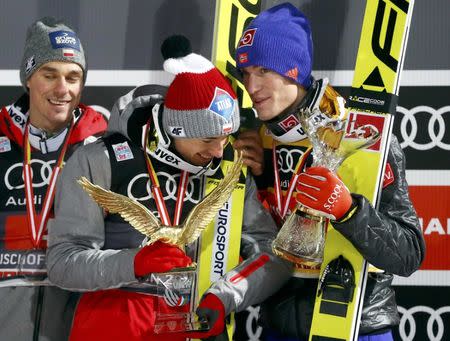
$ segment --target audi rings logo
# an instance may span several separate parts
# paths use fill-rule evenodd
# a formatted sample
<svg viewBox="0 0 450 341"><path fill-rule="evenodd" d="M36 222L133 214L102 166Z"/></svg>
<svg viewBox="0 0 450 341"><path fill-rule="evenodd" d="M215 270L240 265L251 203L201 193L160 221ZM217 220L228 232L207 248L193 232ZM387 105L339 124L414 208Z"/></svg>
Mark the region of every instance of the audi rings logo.
<svg viewBox="0 0 450 341"><path fill-rule="evenodd" d="M277 150L278 160L277 159L279 170L284 173L294 173L297 162L299 159L304 153L305 152L295 149L294 149L281 148Z"/></svg>
<svg viewBox="0 0 450 341"><path fill-rule="evenodd" d="M138 201L145 201L152 198L150 183L148 174L142 173L135 176L129 183L127 189L127 196ZM175 201L177 194L177 185L179 182L179 175L173 176L165 172L156 172L160 183L164 187L163 192L168 193L164 196L164 200L170 199ZM198 194L194 198L195 187L200 185L200 179L195 177L189 177L188 184L186 190L184 201L188 201L197 204L200 200L200 195ZM146 187L146 195L140 197L137 193L137 189L142 187Z"/></svg>
<svg viewBox="0 0 450 341"><path fill-rule="evenodd" d="M400 129L400 133L402 140L400 144L402 148L410 147L414 149L422 151L429 150L436 147L445 150L450 150L450 141L449 134L446 134L446 124L444 115L450 113L450 106L445 106L439 109L435 109L428 106L418 106L409 110L399 106L396 111L401 114ZM447 137L447 142L444 138Z"/></svg>
<svg viewBox="0 0 450 341"><path fill-rule="evenodd" d="M245 310L249 313L248 314L246 321L246 332L249 341L259 341L262 333L262 329L258 324L259 314L260 310L260 306L250 306Z"/></svg>
<svg viewBox="0 0 450 341"><path fill-rule="evenodd" d="M30 163L31 163L32 174L33 184L33 188L43 187L48 185L51 177L52 169L52 165L56 162L55 160L45 161L38 159L32 159ZM23 169L23 164L21 161L20 163L16 163L9 167L5 174L4 179L5 186L9 190L20 189L24 188Z"/></svg>
<svg viewBox="0 0 450 341"><path fill-rule="evenodd" d="M432 308L425 306L417 306L407 309L400 306L399 305L398 310L402 314L399 326L399 333L403 341L413 341L416 334L416 323L414 318L414 314L419 313L429 315L427 323L427 332L428 340L433 341L437 341L444 340L445 326L444 320L441 315L450 313L450 306L445 306L435 310Z"/></svg>

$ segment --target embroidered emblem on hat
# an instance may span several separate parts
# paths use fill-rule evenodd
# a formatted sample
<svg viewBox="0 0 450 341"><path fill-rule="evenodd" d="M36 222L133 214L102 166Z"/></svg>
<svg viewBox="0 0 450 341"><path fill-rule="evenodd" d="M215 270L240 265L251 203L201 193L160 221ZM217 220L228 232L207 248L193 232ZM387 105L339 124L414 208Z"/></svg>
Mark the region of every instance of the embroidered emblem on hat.
<svg viewBox="0 0 450 341"><path fill-rule="evenodd" d="M63 49L63 55L66 57L73 57L74 55L74 50L72 49Z"/></svg>
<svg viewBox="0 0 450 341"><path fill-rule="evenodd" d="M281 128L286 132L290 130L291 128L296 126L300 123L296 116L293 114L291 114L280 122L278 123Z"/></svg>
<svg viewBox="0 0 450 341"><path fill-rule="evenodd" d="M25 71L27 74L31 72L35 66L36 64L35 60L35 56L33 55L26 61L25 70Z"/></svg>
<svg viewBox="0 0 450 341"><path fill-rule="evenodd" d="M79 41L77 37L73 32L65 31L56 31L49 33L49 35L50 41L54 49L65 48L70 48L75 49L80 52L80 45Z"/></svg>
<svg viewBox="0 0 450 341"><path fill-rule="evenodd" d="M391 165L388 163L386 163L386 164L383 181L383 188L384 188L393 183L395 179L393 171Z"/></svg>
<svg viewBox="0 0 450 341"><path fill-rule="evenodd" d="M238 44L238 48L245 46L252 46L257 29L256 28L252 28L247 30L243 33L243 35Z"/></svg>
<svg viewBox="0 0 450 341"><path fill-rule="evenodd" d="M223 132L228 132L232 130L232 123L230 120L233 113L235 109L235 102L230 94L224 90L216 86L214 96L208 108L211 111L215 113L224 118L227 123L223 124Z"/></svg>
<svg viewBox="0 0 450 341"><path fill-rule="evenodd" d="M238 59L239 57L239 61L240 63L244 63L248 62L248 53L241 53L240 55L239 53Z"/></svg>
<svg viewBox="0 0 450 341"><path fill-rule="evenodd" d="M11 150L11 144L9 138L8 138L4 136L0 137L0 153L2 153L7 152Z"/></svg>
<svg viewBox="0 0 450 341"><path fill-rule="evenodd" d="M169 126L170 133L174 136L181 137L186 137L186 135L183 127L179 126Z"/></svg>
<svg viewBox="0 0 450 341"><path fill-rule="evenodd" d="M286 76L295 80L296 81L298 77L298 69L296 66L295 68L288 70L285 74Z"/></svg>
<svg viewBox="0 0 450 341"><path fill-rule="evenodd" d="M130 148L127 142L125 140L125 142L117 144L112 145L112 147L116 157L116 159L118 162L126 160L133 159L134 157Z"/></svg>

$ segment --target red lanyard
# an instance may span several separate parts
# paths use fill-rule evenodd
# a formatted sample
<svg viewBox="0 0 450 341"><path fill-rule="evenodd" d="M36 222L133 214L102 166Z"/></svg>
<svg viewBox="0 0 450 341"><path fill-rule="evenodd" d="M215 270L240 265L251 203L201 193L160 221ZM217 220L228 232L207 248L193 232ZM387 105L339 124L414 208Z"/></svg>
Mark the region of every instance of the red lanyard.
<svg viewBox="0 0 450 341"><path fill-rule="evenodd" d="M278 165L278 160L276 152L276 143L277 142L273 141L272 148L272 157L274 169L274 173L275 181L274 185L275 197L276 200L278 213L281 219L283 220L287 213L292 196L297 183L298 178L303 169L307 159L312 150L311 146L306 150L302 157L298 161L296 167L290 180L286 194L283 199L283 194L281 188L279 172Z"/></svg>
<svg viewBox="0 0 450 341"><path fill-rule="evenodd" d="M146 131L145 136L144 147L144 151L146 159L146 165L150 180L152 184L151 188L154 199L163 225L168 226L175 226L179 225L182 209L184 203L184 199L187 187L189 173L186 171L182 171L179 182L178 186L176 204L173 221L172 225L160 186L158 178L151 161L146 150L145 149L148 145L148 139L150 123L150 119L146 125L145 129Z"/></svg>
<svg viewBox="0 0 450 341"><path fill-rule="evenodd" d="M73 120L72 120L56 164L52 171L46 193L41 210L40 215L37 215L34 200L34 193L32 180L31 155L31 148L29 142L29 121L27 121L24 132L24 157L23 168L25 188L27 213L29 225L28 225L32 235L34 247L38 248L42 239L44 231L53 203L56 181L60 171L62 168L66 151L69 144L69 139L73 125Z"/></svg>

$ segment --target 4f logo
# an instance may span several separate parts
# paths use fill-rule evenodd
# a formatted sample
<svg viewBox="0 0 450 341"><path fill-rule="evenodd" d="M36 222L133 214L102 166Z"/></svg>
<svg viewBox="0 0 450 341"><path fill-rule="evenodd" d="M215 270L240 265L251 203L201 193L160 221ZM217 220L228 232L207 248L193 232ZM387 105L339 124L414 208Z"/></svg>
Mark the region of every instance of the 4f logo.
<svg viewBox="0 0 450 341"><path fill-rule="evenodd" d="M180 136L182 135L183 129L180 127L176 127L172 128L171 132L173 135Z"/></svg>

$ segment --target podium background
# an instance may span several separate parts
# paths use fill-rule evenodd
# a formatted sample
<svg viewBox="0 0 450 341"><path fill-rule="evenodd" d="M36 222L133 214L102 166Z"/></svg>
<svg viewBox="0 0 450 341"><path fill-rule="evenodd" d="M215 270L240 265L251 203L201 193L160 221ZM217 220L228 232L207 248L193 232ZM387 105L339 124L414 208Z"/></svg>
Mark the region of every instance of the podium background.
<svg viewBox="0 0 450 341"><path fill-rule="evenodd" d="M412 198L421 221L427 244L427 255L421 269L410 278L395 278L397 297L403 320L395 334L397 340L450 340L450 199L450 76L450 47L448 35L450 31L450 2L446 0L434 0L415 3L403 74L401 80L400 98L393 131L400 141L407 157L407 177ZM149 83L169 84L172 77L162 71L162 58L159 51L161 42L169 35L179 33L186 35L191 41L194 51L211 57L215 2L211 0L126 0L116 1L98 0L94 1L82 0L0 0L0 99L0 106L11 104L22 92L18 70L21 61L26 29L31 22L43 16L50 15L63 19L77 31L87 53L89 70L82 102L107 113L117 98L137 85ZM312 24L315 53L314 75L319 78L325 76L344 95L348 94L351 84L365 2L352 0L328 1L324 0L292 1L308 15ZM250 308L242 326L245 330L240 339L258 340L261 330L256 324L257 308ZM253 4L260 2L263 9L283 1L255 0L251 1L241 0Z"/></svg>

